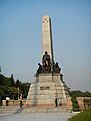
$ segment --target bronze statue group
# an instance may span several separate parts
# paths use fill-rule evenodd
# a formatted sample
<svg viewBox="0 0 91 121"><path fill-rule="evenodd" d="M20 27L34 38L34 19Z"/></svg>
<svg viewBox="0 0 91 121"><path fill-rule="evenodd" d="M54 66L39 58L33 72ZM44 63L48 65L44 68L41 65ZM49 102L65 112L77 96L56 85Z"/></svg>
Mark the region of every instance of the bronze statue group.
<svg viewBox="0 0 91 121"><path fill-rule="evenodd" d="M58 63L51 62L50 55L49 56L47 51L45 51L45 53L42 58L42 65L39 63L38 62L39 67L36 74L49 73L60 73L61 68L58 66Z"/></svg>

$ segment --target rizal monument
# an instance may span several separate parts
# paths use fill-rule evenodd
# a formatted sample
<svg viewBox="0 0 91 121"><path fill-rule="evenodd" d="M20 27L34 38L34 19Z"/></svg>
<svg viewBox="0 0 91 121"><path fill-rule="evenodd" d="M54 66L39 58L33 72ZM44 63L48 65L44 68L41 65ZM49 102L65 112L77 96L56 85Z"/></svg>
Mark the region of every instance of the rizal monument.
<svg viewBox="0 0 91 121"><path fill-rule="evenodd" d="M61 68L59 67L58 63L54 61L53 48L52 32L52 28L51 19L48 15L46 15L42 17L42 50L41 61L42 62L38 63L38 67L39 66L34 77L34 79L31 84L29 90L27 98L27 102L26 102L29 106L50 107L48 108L55 107L61 107L69 109L72 107L71 103L71 99L69 94L69 90L64 81L63 80L63 76L61 72Z"/></svg>

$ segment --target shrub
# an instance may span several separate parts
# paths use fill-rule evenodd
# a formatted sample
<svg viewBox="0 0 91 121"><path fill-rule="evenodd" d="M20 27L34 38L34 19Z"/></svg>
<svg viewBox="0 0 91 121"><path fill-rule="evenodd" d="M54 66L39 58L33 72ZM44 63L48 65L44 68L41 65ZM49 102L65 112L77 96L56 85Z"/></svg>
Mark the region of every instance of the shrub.
<svg viewBox="0 0 91 121"><path fill-rule="evenodd" d="M79 111L79 106L75 96L71 97L71 98L73 109L73 111Z"/></svg>

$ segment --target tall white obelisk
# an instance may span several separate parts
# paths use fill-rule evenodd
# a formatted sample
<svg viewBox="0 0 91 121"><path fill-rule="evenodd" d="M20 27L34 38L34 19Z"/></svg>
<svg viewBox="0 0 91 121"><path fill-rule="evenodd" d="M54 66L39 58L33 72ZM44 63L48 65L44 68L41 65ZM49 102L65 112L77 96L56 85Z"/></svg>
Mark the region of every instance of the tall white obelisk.
<svg viewBox="0 0 91 121"><path fill-rule="evenodd" d="M50 56L51 62L52 64L54 60L53 55L53 47L52 38L52 34L51 21L50 17L47 15L46 15L42 17L42 57L45 53L46 50Z"/></svg>

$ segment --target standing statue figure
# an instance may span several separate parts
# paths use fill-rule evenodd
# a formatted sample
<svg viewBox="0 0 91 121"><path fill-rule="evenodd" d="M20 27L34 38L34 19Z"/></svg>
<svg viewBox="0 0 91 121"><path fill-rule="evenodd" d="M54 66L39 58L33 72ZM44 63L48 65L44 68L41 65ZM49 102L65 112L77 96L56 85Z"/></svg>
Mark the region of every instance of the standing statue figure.
<svg viewBox="0 0 91 121"><path fill-rule="evenodd" d="M47 52L46 50L45 53L46 54L44 54L42 59L43 69L44 72L50 72L51 70L51 62L50 57Z"/></svg>

